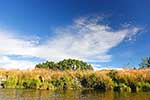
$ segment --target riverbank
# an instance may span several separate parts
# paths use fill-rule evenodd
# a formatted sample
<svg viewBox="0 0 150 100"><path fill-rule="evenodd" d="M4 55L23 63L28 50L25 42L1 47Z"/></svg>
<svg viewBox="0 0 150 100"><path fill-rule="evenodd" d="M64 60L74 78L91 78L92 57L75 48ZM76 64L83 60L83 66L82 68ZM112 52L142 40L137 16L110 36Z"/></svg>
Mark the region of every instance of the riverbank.
<svg viewBox="0 0 150 100"><path fill-rule="evenodd" d="M24 70L5 70L1 69L0 72L0 76L1 76L7 79L0 85L4 88L15 88L34 89L97 89L105 91L111 90L116 91L126 91L130 92L145 91L150 91L150 69L145 69L135 70L131 69L117 70L109 70L91 71L93 70L77 71L70 70L62 71L56 71L44 69Z"/></svg>

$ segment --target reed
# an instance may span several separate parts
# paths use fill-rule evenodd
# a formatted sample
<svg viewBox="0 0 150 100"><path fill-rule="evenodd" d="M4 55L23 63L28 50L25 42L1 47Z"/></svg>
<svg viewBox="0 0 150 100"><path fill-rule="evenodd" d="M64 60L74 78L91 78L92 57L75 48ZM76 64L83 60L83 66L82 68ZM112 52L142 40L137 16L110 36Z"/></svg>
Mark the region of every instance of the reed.
<svg viewBox="0 0 150 100"><path fill-rule="evenodd" d="M55 71L53 70L43 69L39 68L41 69L27 70L8 70L0 69L0 76L6 77L6 81L2 84L0 84L4 86L4 88L22 88L41 89L85 89L83 88L92 89L98 89L106 91L108 90L121 91L126 91L130 92L137 91L150 91L150 69L143 69L135 70L131 69L117 70L103 70L97 71L87 70L83 71L79 70L73 71L75 70L58 71L60 70Z"/></svg>

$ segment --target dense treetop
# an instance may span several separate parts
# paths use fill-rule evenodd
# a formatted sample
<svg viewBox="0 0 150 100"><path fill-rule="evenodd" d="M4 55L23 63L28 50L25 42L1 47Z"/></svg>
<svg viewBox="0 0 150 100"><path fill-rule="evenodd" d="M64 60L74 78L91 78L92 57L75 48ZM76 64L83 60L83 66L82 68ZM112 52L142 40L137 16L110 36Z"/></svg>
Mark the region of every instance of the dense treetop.
<svg viewBox="0 0 150 100"><path fill-rule="evenodd" d="M43 63L38 64L34 67L37 68L45 68L55 70L63 70L61 71L66 70L93 70L93 69L92 65L82 61L74 59L64 59L63 61L55 62L51 61L47 61Z"/></svg>

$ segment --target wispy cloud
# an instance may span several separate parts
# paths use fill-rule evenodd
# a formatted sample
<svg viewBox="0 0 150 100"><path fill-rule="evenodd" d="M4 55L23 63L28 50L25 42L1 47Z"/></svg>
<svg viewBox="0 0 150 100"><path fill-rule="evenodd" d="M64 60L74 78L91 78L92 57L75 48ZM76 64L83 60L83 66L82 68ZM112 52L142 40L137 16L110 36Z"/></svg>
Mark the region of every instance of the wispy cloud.
<svg viewBox="0 0 150 100"><path fill-rule="evenodd" d="M1 58L7 55L13 55L30 56L42 58L48 60L58 61L67 58L74 58L92 62L107 62L111 60L111 55L108 54L108 51L112 48L116 46L124 40L129 39L127 40L132 40L132 37L136 35L136 34L140 29L136 27L121 28L120 30L114 30L109 26L108 26L101 24L101 20L98 19L100 18L89 18L82 17L75 20L74 21L72 25L65 26L60 28L60 27L55 30L56 35L48 39L45 43L39 44L39 39L37 39L29 38L28 40L23 38L18 38L14 33L8 32L0 32L0 52ZM5 64L3 65L7 67L10 66L14 66L14 68L20 64L8 58L10 63ZM21 66L26 66L26 64L33 65L33 63L29 62L23 61Z"/></svg>

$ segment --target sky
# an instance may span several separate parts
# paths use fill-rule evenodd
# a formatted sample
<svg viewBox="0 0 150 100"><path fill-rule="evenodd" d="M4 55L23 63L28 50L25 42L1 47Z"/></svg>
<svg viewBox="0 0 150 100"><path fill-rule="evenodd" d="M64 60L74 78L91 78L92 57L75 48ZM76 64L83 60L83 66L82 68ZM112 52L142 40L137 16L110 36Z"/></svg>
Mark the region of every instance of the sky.
<svg viewBox="0 0 150 100"><path fill-rule="evenodd" d="M148 52L150 51L150 32L149 34L150 28L150 5L149 7L150 1L148 0L60 0L0 0L0 64L1 68L12 69L33 69L36 64L49 60L50 61L58 61L70 58L82 60L87 62L93 65L95 69L104 68L128 68L138 67L141 62L141 58L150 56Z"/></svg>

